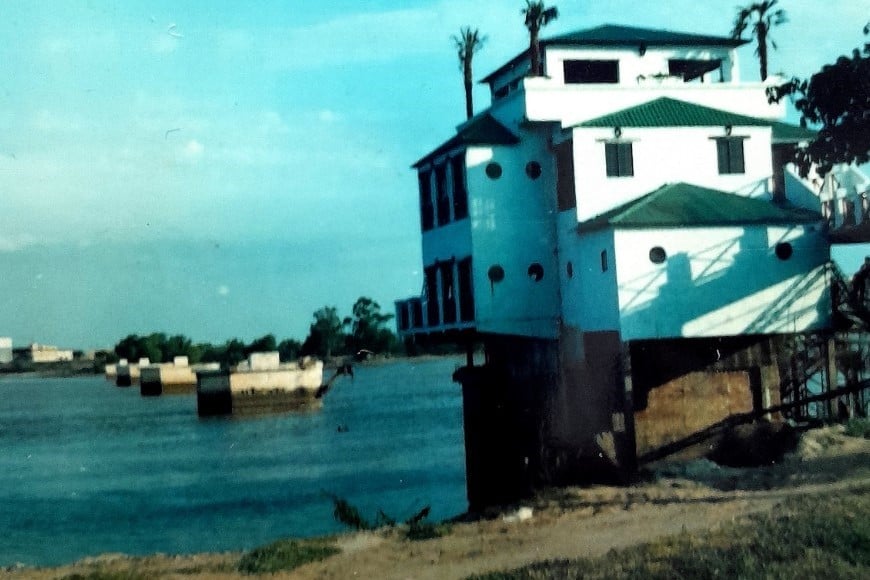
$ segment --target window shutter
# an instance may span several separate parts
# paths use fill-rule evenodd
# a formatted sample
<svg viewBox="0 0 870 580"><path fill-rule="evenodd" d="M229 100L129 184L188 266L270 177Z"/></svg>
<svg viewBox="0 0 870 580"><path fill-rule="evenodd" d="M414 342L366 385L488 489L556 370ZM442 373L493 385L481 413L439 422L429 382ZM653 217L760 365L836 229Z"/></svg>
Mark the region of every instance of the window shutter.
<svg viewBox="0 0 870 580"><path fill-rule="evenodd" d="M725 174L729 173L729 150L728 141L721 139L716 139L718 159L718 170L720 174Z"/></svg>
<svg viewBox="0 0 870 580"><path fill-rule="evenodd" d="M619 176L618 154L617 145L612 143L605 143L606 173L607 176Z"/></svg>
<svg viewBox="0 0 870 580"><path fill-rule="evenodd" d="M729 140L730 173L738 173L740 174L745 173L744 156L744 144L743 139L739 138Z"/></svg>

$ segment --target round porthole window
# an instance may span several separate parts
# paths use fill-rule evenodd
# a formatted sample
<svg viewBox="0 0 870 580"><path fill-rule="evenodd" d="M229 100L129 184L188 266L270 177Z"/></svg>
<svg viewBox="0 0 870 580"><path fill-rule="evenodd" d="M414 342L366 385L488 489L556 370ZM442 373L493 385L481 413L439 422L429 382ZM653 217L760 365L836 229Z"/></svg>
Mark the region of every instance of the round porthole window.
<svg viewBox="0 0 870 580"><path fill-rule="evenodd" d="M666 252L663 248L659 246L652 247L649 252L649 258L651 262L657 264L661 264L665 262L667 258Z"/></svg>
<svg viewBox="0 0 870 580"><path fill-rule="evenodd" d="M569 279L574 277L574 269L573 264L570 260L566 265L566 272Z"/></svg>
<svg viewBox="0 0 870 580"><path fill-rule="evenodd" d="M526 164L525 170L528 177L534 180L538 179L542 173L542 169L541 164L535 161L531 161Z"/></svg>
<svg viewBox="0 0 870 580"><path fill-rule="evenodd" d="M501 282L505 276L505 272L502 266L496 264L489 268L487 274L490 281L494 283Z"/></svg>
<svg viewBox="0 0 870 580"><path fill-rule="evenodd" d="M541 264L537 263L532 263L528 268L527 272L529 277L535 282L539 282L543 278L544 274L544 270Z"/></svg>
<svg viewBox="0 0 870 580"><path fill-rule="evenodd" d="M789 259L793 254L793 247L789 242L783 242L779 243L775 246L775 254L779 259L784 261Z"/></svg>
<svg viewBox="0 0 870 580"><path fill-rule="evenodd" d="M486 166L485 170L486 174L489 178L494 180L500 178L502 174L502 169L501 165L495 162L491 162Z"/></svg>

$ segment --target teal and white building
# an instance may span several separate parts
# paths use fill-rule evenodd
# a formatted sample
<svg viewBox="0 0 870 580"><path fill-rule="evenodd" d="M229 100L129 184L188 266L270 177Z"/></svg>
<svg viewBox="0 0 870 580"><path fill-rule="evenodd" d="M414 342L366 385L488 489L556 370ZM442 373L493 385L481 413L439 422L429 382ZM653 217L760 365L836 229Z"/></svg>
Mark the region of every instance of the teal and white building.
<svg viewBox="0 0 870 580"><path fill-rule="evenodd" d="M829 228L861 223L868 215L868 179L851 168L842 168L824 182L801 178L789 161L795 149L814 137L810 131L783 122L785 105L768 102L766 88L782 80L742 81L736 50L745 40L609 25L542 40L543 77L530 77L527 50L482 79L491 88L491 104L413 165L418 174L424 281L421 295L396 302L398 331L406 340L467 339L485 343L487 364L456 374L464 387L471 504L493 498L486 470L529 483L574 478L590 458L629 467L638 453L633 421L638 409L630 362L633 347L647 362L657 343L698 353L747 351L777 335L823 331L832 325ZM767 385L751 385L753 402L775 400L772 362L756 355L740 356L742 366L759 366ZM490 466L477 460L494 454L499 442L480 435L481 430L527 433Z"/></svg>

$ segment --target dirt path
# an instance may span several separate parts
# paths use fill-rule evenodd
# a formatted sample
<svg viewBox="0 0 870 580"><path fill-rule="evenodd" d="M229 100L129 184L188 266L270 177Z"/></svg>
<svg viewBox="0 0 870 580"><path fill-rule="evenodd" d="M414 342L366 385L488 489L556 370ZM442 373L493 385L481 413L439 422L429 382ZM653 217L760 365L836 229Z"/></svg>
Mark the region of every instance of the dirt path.
<svg viewBox="0 0 870 580"><path fill-rule="evenodd" d="M506 521L505 517L453 525L449 534L437 539L414 542L404 539L399 530L347 534L336 540L343 552L322 562L309 564L292 572L275 574L272 578L325 579L438 579L463 578L475 572L512 568L543 559L570 558L601 555L612 549L639 544L667 535L705 530L756 512L769 510L788 496L798 494L828 494L847 489L870 488L870 440L845 437L835 429L825 429L805 435L799 450L781 463L764 468L746 469L721 468L705 460L659 465L648 481L629 487L602 486L553 490L529 502L533 515L525 521ZM185 578L251 578L234 572L238 554L202 554L189 556L153 556L146 558L106 556L55 569L35 570L8 570L0 573L0 578L56 578L93 571L136 571L144 577Z"/></svg>

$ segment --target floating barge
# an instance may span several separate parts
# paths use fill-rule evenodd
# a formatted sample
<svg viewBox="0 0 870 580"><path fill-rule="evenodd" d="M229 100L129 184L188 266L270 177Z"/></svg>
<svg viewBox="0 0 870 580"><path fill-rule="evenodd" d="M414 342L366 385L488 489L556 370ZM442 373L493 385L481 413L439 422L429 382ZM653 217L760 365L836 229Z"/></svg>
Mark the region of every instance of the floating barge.
<svg viewBox="0 0 870 580"><path fill-rule="evenodd" d="M174 358L173 362L148 365L140 369L140 395L145 396L159 396L163 394L191 394L196 391L197 381L197 372L220 371L220 363L206 363L190 365L187 356L179 356Z"/></svg>
<svg viewBox="0 0 870 580"><path fill-rule="evenodd" d="M199 416L262 414L292 411L302 411L320 408L321 398L332 381L339 375L350 372L346 367L339 369L325 386L323 382L323 362L307 357L292 363L281 363L277 352L269 353L254 353L245 361L232 370L197 372L197 411Z"/></svg>

